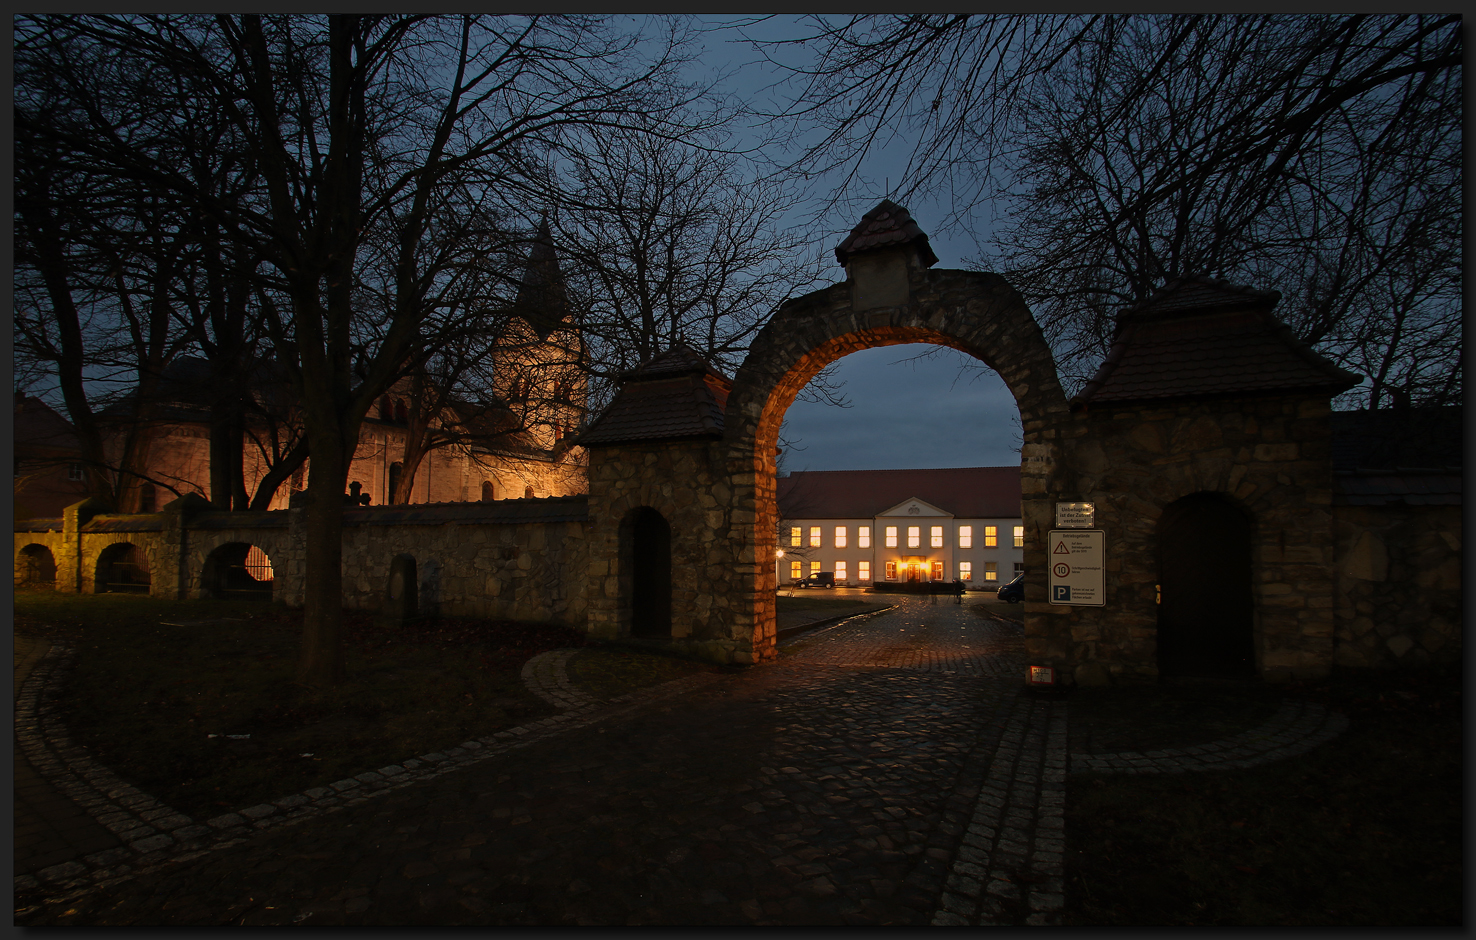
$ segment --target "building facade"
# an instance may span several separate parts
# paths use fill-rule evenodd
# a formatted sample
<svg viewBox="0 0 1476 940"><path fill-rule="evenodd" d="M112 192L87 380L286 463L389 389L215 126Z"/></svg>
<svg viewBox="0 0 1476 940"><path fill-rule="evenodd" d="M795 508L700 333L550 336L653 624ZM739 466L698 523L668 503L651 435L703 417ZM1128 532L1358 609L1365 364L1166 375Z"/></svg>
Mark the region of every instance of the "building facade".
<svg viewBox="0 0 1476 940"><path fill-rule="evenodd" d="M1020 509L1020 474L1018 466L918 470L805 471L778 479L779 528L775 580L781 585L819 573L833 573L837 585L869 586L875 583L958 580L977 590L1002 585L1023 571L1024 529Z"/></svg>

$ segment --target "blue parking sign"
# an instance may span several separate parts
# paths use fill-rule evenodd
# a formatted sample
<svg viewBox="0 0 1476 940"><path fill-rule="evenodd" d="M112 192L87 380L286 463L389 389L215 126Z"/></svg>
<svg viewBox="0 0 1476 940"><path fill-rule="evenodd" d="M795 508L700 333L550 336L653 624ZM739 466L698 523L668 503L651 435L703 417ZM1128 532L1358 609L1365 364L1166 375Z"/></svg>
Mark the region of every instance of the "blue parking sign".
<svg viewBox="0 0 1476 940"><path fill-rule="evenodd" d="M1053 585L1053 602L1069 602L1071 598L1071 587L1068 585Z"/></svg>

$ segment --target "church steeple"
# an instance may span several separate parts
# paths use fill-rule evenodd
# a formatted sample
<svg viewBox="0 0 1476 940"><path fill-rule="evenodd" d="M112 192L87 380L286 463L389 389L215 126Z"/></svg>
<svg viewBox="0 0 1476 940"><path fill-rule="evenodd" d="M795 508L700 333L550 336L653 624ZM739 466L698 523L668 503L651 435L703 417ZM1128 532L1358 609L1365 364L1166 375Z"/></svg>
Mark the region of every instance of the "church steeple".
<svg viewBox="0 0 1476 940"><path fill-rule="evenodd" d="M514 313L526 320L536 331L540 339L547 339L550 334L564 327L569 312L565 283L554 247L548 217L544 213L536 237L532 240L526 269L514 303Z"/></svg>

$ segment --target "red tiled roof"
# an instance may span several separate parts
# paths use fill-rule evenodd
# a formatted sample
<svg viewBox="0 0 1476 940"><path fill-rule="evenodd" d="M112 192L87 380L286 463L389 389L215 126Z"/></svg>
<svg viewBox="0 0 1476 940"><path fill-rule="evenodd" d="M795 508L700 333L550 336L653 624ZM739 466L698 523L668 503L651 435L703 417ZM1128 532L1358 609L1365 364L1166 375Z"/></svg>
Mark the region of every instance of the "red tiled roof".
<svg viewBox="0 0 1476 940"><path fill-rule="evenodd" d="M678 345L652 359L626 375L614 402L573 443L584 446L657 440L722 437L725 409L731 382L688 347Z"/></svg>
<svg viewBox="0 0 1476 940"><path fill-rule="evenodd" d="M847 264L851 255L868 250L916 242L918 251L927 267L936 264L938 259L931 249L927 237L905 209L889 200L884 200L866 214L843 242L835 248L836 259L843 267Z"/></svg>
<svg viewBox="0 0 1476 940"><path fill-rule="evenodd" d="M42 400L17 393L17 398L14 408L13 443L23 450L30 448L48 448L56 450L81 453L81 443L72 425Z"/></svg>
<svg viewBox="0 0 1476 940"><path fill-rule="evenodd" d="M1312 350L1269 312L1280 295L1203 279L1187 279L1172 283L1144 303L1121 313L1113 346L1093 379L1072 400L1072 404L1137 401L1304 390L1337 393L1352 387L1362 378L1341 369Z"/></svg>
<svg viewBox="0 0 1476 940"><path fill-rule="evenodd" d="M910 498L920 499L961 518L1016 518L1021 516L1020 467L976 467L940 469L826 471L795 472L778 480L778 502L781 516L795 519L824 518L870 518Z"/></svg>

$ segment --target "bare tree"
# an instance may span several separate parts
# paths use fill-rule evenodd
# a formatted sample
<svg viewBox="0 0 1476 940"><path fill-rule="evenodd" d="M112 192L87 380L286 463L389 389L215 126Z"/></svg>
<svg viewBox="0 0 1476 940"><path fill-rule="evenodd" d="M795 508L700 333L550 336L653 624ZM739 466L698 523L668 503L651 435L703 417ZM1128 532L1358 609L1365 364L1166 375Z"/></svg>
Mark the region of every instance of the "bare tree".
<svg viewBox="0 0 1476 940"><path fill-rule="evenodd" d="M562 163L566 189L579 197L577 208L554 217L554 239L568 261L569 290L590 348L592 376L607 381L678 342L687 345L721 368L735 368L751 339L783 300L819 281L820 262L815 247L783 218L799 198L793 183L778 177L763 178L743 157L724 151L722 138L694 134L681 141L663 139L641 123L593 136L588 146Z"/></svg>
<svg viewBox="0 0 1476 940"><path fill-rule="evenodd" d="M900 138L911 158L893 197L932 196L954 207L947 224L967 228L996 223L980 263L1003 269L1041 317L1068 381L1082 379L1105 350L1115 308L1142 299L1171 276L1208 273L1274 286L1288 298L1280 310L1303 337L1343 365L1380 378L1368 392L1370 405L1395 392L1435 403L1459 396L1458 317L1461 41L1459 16L983 16L919 14L812 20L809 32L791 41L754 43L798 84L785 118L819 123L794 160L814 172L840 172L852 195L872 153Z"/></svg>
<svg viewBox="0 0 1476 940"><path fill-rule="evenodd" d="M185 114L208 110L224 115L233 130L223 158L248 158L262 182L253 192L225 200L171 163L138 128L173 119L140 108L81 109L68 121L37 129L81 159L148 186L217 221L223 236L260 258L277 283L259 295L265 330L300 405L312 460L308 486L304 634L297 680L308 685L330 685L341 679L341 499L361 420L374 401L405 369L417 341L429 347L444 322L426 301L456 265L433 229L439 206L469 187L485 187L514 202L548 189L527 171L570 137L570 128L616 125L636 114L655 119L654 128L694 96L676 81L681 31L658 24L654 38L581 17L271 16L37 16L17 23L37 69L59 47L80 44L101 50L120 67L169 76L180 84ZM374 272L364 270L364 246L383 227L395 231L395 249ZM388 285L392 303L381 311L358 305L366 280ZM670 126L663 133L677 139L689 128Z"/></svg>

